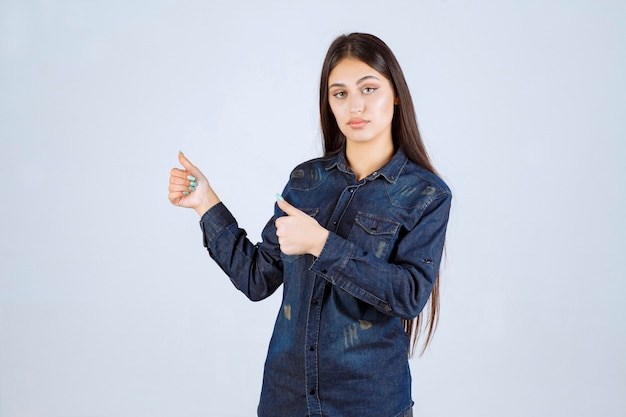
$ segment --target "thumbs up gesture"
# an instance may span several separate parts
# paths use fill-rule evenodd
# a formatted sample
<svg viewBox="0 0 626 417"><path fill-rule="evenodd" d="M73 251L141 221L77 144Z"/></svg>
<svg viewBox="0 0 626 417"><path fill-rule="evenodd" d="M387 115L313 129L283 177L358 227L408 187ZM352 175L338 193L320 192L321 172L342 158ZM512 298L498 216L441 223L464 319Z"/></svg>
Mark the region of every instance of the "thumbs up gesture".
<svg viewBox="0 0 626 417"><path fill-rule="evenodd" d="M286 201L279 195L277 195L277 203L279 207L286 215L279 218L275 221L276 231L281 251L287 255L311 254L317 257L321 252L330 232L324 228L312 217L293 206Z"/></svg>
<svg viewBox="0 0 626 417"><path fill-rule="evenodd" d="M170 175L168 199L174 205L183 207L192 208L201 216L210 208L214 205L220 202L219 198L215 193L206 178L200 170L188 160L182 152L179 152L178 157L179 162L184 169L174 168L170 171Z"/></svg>

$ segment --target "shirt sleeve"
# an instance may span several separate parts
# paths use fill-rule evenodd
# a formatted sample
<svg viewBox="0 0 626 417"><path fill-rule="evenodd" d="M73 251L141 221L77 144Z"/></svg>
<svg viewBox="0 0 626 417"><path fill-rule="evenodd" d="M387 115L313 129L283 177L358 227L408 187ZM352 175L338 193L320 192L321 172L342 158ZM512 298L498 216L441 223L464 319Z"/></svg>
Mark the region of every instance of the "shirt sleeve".
<svg viewBox="0 0 626 417"><path fill-rule="evenodd" d="M211 257L230 278L235 287L241 291L250 299L254 301L261 300L271 295L283 283L282 266L279 248L275 233L274 216L267 224L262 233L262 239L260 243L254 244L248 239L246 231L238 226L237 221L224 204L220 202L207 211L201 218L200 225L203 232L203 242Z"/></svg>
<svg viewBox="0 0 626 417"><path fill-rule="evenodd" d="M384 313L408 319L416 317L426 305L439 272L451 202L451 194L444 193L430 203L415 226L398 240L392 259L388 261L366 252L354 243L331 232L320 255L311 266L311 270L353 296L373 306Z"/></svg>

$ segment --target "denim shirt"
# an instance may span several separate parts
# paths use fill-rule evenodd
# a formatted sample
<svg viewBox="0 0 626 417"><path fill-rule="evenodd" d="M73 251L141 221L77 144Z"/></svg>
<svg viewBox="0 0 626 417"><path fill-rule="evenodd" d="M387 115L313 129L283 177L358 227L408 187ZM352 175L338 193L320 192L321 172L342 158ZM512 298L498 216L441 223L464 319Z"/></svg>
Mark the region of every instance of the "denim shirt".
<svg viewBox="0 0 626 417"><path fill-rule="evenodd" d="M282 194L289 203L312 216L331 232L318 258L308 255L289 256L281 253L276 235L275 219L285 214L276 206L274 215L264 228L261 242L255 245L248 240L245 232L221 202L202 216L200 223L210 255L228 275L235 286L252 300L265 299L284 283L282 304L277 317L266 360L258 415L264 417L322 416L327 417L399 417L412 407L410 371L408 361L409 338L402 326L401 318L412 319L420 313L426 304L439 271L451 200L450 190L440 178L409 160L399 149L392 159L378 171L359 181L348 167L344 153L303 163L294 169Z"/></svg>

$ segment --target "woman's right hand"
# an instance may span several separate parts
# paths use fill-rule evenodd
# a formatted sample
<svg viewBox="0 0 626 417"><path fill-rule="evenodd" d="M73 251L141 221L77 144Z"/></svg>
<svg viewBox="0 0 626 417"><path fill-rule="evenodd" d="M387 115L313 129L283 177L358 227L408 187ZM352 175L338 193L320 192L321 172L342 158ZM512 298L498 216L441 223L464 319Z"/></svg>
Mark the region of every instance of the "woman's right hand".
<svg viewBox="0 0 626 417"><path fill-rule="evenodd" d="M208 210L215 205L220 202L219 198L215 193L203 173L186 158L182 152L179 152L178 158L180 163L185 169L173 168L170 173L169 190L168 199L173 205L188 208L192 208L201 216ZM193 183L197 184L194 189Z"/></svg>

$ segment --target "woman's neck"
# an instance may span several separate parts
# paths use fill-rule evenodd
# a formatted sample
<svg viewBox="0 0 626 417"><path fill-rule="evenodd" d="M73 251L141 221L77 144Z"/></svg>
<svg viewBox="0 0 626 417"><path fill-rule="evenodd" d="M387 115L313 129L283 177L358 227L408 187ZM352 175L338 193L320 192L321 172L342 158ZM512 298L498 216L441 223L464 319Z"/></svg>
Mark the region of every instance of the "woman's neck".
<svg viewBox="0 0 626 417"><path fill-rule="evenodd" d="M391 160L395 152L392 141L385 141L383 142L373 142L363 143L347 142L346 147L346 159L349 166L355 174L358 181L368 176L373 172L378 170Z"/></svg>

